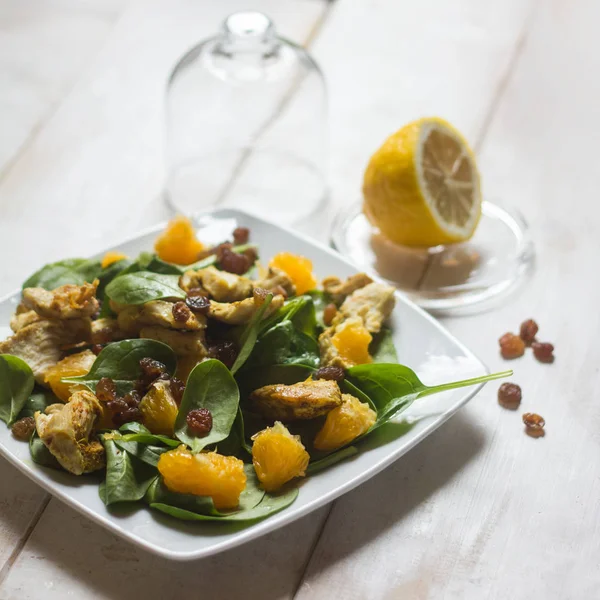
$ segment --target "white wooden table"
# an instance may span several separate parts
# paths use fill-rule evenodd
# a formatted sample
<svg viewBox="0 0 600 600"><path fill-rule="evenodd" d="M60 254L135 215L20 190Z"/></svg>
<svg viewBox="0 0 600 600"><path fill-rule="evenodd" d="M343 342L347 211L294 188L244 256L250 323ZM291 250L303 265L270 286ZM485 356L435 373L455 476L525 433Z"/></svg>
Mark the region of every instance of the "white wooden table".
<svg viewBox="0 0 600 600"><path fill-rule="evenodd" d="M505 367L497 353L496 337L533 315L541 325L542 337L556 344L557 361L549 367L530 358L514 362L515 378L524 388L523 410L540 412L547 420L547 437L536 441L523 434L519 415L502 409L495 402L496 385L489 385L460 414L386 471L348 495L288 527L235 550L196 563L180 564L154 558L113 536L48 495L0 459L0 599L135 598L465 599L600 599L600 525L599 274L598 150L600 139L600 3L596 0L421 0L336 0L255 0L250 4L270 14L287 37L308 44L325 71L330 90L332 151L331 184L336 205L356 198L367 157L388 134L415 117L433 114L450 119L476 146L487 195L518 205L529 220L537 250L537 268L529 284L494 312L445 320L446 326L493 368ZM211 33L226 14L249 5L240 0L2 0L0 10L0 295L12 290L41 263L71 255L89 254L168 215L160 198L162 89L172 63L194 42ZM111 213L125 205L125 217L114 220Z"/></svg>

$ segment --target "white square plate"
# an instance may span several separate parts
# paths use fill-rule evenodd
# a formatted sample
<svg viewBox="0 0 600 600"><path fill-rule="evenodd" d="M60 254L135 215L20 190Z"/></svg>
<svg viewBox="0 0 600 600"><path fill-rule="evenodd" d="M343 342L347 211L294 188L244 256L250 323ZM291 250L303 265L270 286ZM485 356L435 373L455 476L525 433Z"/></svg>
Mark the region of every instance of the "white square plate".
<svg viewBox="0 0 600 600"><path fill-rule="evenodd" d="M77 477L38 466L31 461L27 444L14 440L8 428L0 423L0 453L20 470L51 493L95 521L134 543L158 555L175 560L189 560L208 556L241 544L287 524L335 499L367 480L392 463L437 428L478 392L481 386L450 391L420 399L394 423L385 427L361 444L359 454L301 482L300 495L291 506L266 519L249 525L225 523L191 523L176 520L146 508L108 511L98 496L98 478L93 476ZM466 348L430 316L410 302L398 295L391 325L400 362L413 368L425 383L429 385L487 374L485 366ZM266 261L277 252L288 251L309 257L312 261L318 278L333 274L343 278L357 272L356 268L335 251L284 228L239 211L220 210L205 218L200 227L199 236L204 242L217 243L230 236L232 229L239 225L249 227L251 231L251 240L259 245L260 255ZM130 256L152 249L156 234L163 226L158 226L113 248ZM10 335L9 320L19 300L19 292L0 302L0 340Z"/></svg>

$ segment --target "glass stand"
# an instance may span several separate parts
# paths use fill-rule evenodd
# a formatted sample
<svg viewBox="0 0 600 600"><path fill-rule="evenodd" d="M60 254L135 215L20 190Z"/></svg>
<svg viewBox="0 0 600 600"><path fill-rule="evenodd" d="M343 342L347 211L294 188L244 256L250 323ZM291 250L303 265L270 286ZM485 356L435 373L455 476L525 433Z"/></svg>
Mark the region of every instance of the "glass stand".
<svg viewBox="0 0 600 600"><path fill-rule="evenodd" d="M357 203L339 213L333 224L332 243L337 250L351 260L357 267L386 280L403 292L412 300L426 310L438 313L474 312L472 309L483 310L493 306L499 298L511 291L524 280L534 261L534 248L529 236L527 224L518 211L504 208L490 202L484 202L480 223L472 239L464 243L426 248L416 248L401 246L387 240L367 219L362 212L362 201Z"/></svg>

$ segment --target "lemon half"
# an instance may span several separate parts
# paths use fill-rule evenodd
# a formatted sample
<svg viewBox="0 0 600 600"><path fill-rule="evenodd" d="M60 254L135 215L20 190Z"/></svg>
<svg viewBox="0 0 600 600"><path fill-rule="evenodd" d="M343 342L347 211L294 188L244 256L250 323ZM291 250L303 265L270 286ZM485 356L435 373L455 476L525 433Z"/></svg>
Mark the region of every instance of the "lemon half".
<svg viewBox="0 0 600 600"><path fill-rule="evenodd" d="M448 122L438 118L423 118L407 125L389 137L372 157L365 172L363 188L365 214L384 236L396 243L411 246L429 246L464 241L473 235L481 215L481 200L480 179L473 153L464 138Z"/></svg>

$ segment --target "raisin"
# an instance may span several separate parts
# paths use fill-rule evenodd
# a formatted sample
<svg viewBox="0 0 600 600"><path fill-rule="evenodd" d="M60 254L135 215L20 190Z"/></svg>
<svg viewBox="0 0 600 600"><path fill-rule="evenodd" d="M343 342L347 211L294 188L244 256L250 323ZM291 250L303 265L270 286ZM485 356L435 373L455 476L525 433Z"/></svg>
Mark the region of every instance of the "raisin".
<svg viewBox="0 0 600 600"><path fill-rule="evenodd" d="M251 247L246 249L245 249L242 254L247 257L250 262L250 264L249 268L258 258L258 253L256 249L257 248Z"/></svg>
<svg viewBox="0 0 600 600"><path fill-rule="evenodd" d="M185 300L185 304L186 304L188 308L197 313L203 314L207 314L210 308L210 301L206 296L202 295L192 295L188 294Z"/></svg>
<svg viewBox="0 0 600 600"><path fill-rule="evenodd" d="M546 363L552 363L554 360L554 347L551 343L547 343L534 342L532 345L533 353L536 359L541 362Z"/></svg>
<svg viewBox="0 0 600 600"><path fill-rule="evenodd" d="M102 344L95 344L91 346L91 350L96 356L100 354L100 353L104 347L104 345Z"/></svg>
<svg viewBox="0 0 600 600"><path fill-rule="evenodd" d="M520 329L520 338L524 341L527 346L529 346L535 341L535 337L539 329L537 323L532 319L528 319L521 324Z"/></svg>
<svg viewBox="0 0 600 600"><path fill-rule="evenodd" d="M170 389L172 394L175 401L178 405L181 403L185 389L185 383L181 380L175 377L170 379Z"/></svg>
<svg viewBox="0 0 600 600"><path fill-rule="evenodd" d="M102 377L98 382L96 386L96 390L95 394L99 401L104 402L111 402L117 399L117 393L116 386L113 380L107 377Z"/></svg>
<svg viewBox="0 0 600 600"><path fill-rule="evenodd" d="M499 340L501 354L504 359L514 359L523 356L525 349L525 343L520 337L510 333L505 333Z"/></svg>
<svg viewBox="0 0 600 600"><path fill-rule="evenodd" d="M245 227L237 227L233 232L233 241L235 245L240 245L248 243L249 238L250 234L250 230Z"/></svg>
<svg viewBox="0 0 600 600"><path fill-rule="evenodd" d="M526 427L525 432L532 437L543 437L545 434L544 428L545 426L545 419L538 414L534 413L524 413L522 417L524 423Z"/></svg>
<svg viewBox="0 0 600 600"><path fill-rule="evenodd" d="M251 260L247 255L235 253L231 249L226 247L223 245L217 253L219 266L225 271L238 275L242 275L247 272L252 264Z"/></svg>
<svg viewBox="0 0 600 600"><path fill-rule="evenodd" d="M118 427L126 423L136 421L140 421L142 416L140 410L136 408L129 408L124 411L117 413L113 416L113 423Z"/></svg>
<svg viewBox="0 0 600 600"><path fill-rule="evenodd" d="M149 358L142 358L139 363L142 373L136 384L136 388L139 391L143 391L150 387L153 382L162 376L168 376L167 369L165 365L159 361Z"/></svg>
<svg viewBox="0 0 600 600"><path fill-rule="evenodd" d="M224 363L229 368L231 368L235 362L238 354L237 346L232 341L220 341L218 342L211 342L208 346L208 353L209 357L217 359Z"/></svg>
<svg viewBox="0 0 600 600"><path fill-rule="evenodd" d="M319 369L313 374L313 378L316 379L334 380L335 381L340 382L344 379L345 375L345 371L343 368L334 366L326 366Z"/></svg>
<svg viewBox="0 0 600 600"><path fill-rule="evenodd" d="M107 403L108 408L113 412L117 413L125 411L129 408L126 402L121 398L119 397L114 400Z"/></svg>
<svg viewBox="0 0 600 600"><path fill-rule="evenodd" d="M11 428L12 434L16 439L24 441L28 441L33 433L35 429L35 419L32 417L24 417L13 424Z"/></svg>
<svg viewBox="0 0 600 600"><path fill-rule="evenodd" d="M522 392L520 386L516 384L508 382L504 382L499 388L498 393L498 401L500 405L507 409L516 410L520 405L522 397Z"/></svg>
<svg viewBox="0 0 600 600"><path fill-rule="evenodd" d="M191 432L199 436L205 436L211 431L213 422L212 415L208 409L204 408L191 410L187 415L186 418L187 425Z"/></svg>
<svg viewBox="0 0 600 600"><path fill-rule="evenodd" d="M191 315L190 309L184 301L180 301L173 304L172 309L172 314L175 321L179 323L185 323L189 319Z"/></svg>
<svg viewBox="0 0 600 600"><path fill-rule="evenodd" d="M325 308L323 314L323 320L326 326L330 326L338 311L337 306L333 303L329 303Z"/></svg>
<svg viewBox="0 0 600 600"><path fill-rule="evenodd" d="M126 403L127 408L137 408L142 399L140 393L136 390L132 390L124 396L122 400Z"/></svg>

